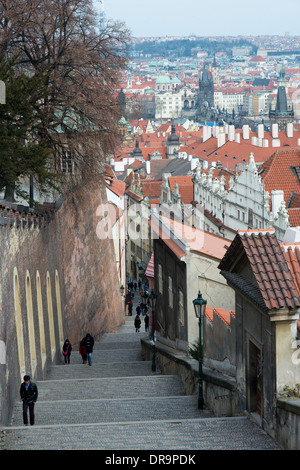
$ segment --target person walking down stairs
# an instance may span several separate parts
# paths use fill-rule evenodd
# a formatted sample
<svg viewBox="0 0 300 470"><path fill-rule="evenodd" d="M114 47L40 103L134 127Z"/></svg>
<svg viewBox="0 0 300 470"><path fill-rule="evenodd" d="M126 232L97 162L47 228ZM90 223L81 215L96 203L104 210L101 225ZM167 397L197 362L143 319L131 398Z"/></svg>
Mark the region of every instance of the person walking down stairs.
<svg viewBox="0 0 300 470"><path fill-rule="evenodd" d="M140 332L140 328L141 324L140 316L137 314L134 321L134 325L136 329L136 332Z"/></svg>
<svg viewBox="0 0 300 470"><path fill-rule="evenodd" d="M92 355L94 343L94 339L89 333L84 337L82 342L84 346L87 355L88 365L91 366L92 364Z"/></svg>

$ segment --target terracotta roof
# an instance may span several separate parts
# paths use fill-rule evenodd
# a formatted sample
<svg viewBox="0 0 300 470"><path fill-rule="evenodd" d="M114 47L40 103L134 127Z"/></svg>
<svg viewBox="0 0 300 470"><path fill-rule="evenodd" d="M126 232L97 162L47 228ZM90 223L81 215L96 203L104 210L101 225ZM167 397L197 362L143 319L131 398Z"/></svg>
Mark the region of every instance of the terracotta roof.
<svg viewBox="0 0 300 470"><path fill-rule="evenodd" d="M126 183L122 181L115 178L107 177L106 178L105 184L107 188L113 192L118 196L121 197L124 195L126 188Z"/></svg>
<svg viewBox="0 0 300 470"><path fill-rule="evenodd" d="M280 189L284 191L284 199L287 206L292 192L299 192L300 186L300 180L295 168L300 166L300 149L290 149L288 150L275 151L269 159L259 167L259 174L263 181L265 188L271 194L272 189Z"/></svg>
<svg viewBox="0 0 300 470"><path fill-rule="evenodd" d="M158 226L156 218L152 217L151 220L151 225L155 233L157 233L179 258L183 257L186 253L186 243L191 251L192 252L216 260L221 260L225 253L227 248L231 242L231 241L213 234L182 223L168 218L162 215L160 218L164 224L165 230L164 232L162 228ZM174 248L173 243L175 243L176 248Z"/></svg>
<svg viewBox="0 0 300 470"><path fill-rule="evenodd" d="M296 208L291 208L287 209L288 214L289 218L290 226L292 227L296 227L300 226L300 207L294 207Z"/></svg>
<svg viewBox="0 0 300 470"><path fill-rule="evenodd" d="M300 290L300 243L296 243L294 244L281 244L282 249L292 274L299 290Z"/></svg>
<svg viewBox="0 0 300 470"><path fill-rule="evenodd" d="M212 325L214 321L214 316L216 315L229 327L230 327L231 321L231 317L235 317L235 312L233 311L228 312L227 310L222 308L207 307L206 306L205 315Z"/></svg>
<svg viewBox="0 0 300 470"><path fill-rule="evenodd" d="M288 208L299 208L300 206L300 194L294 193L294 191L291 195L288 205Z"/></svg>
<svg viewBox="0 0 300 470"><path fill-rule="evenodd" d="M226 253L219 266L222 275L232 284L249 297L262 308L269 311L281 309L282 308L295 309L300 306L300 293L294 279L280 245L273 229L271 230L256 230L239 231ZM233 260L244 250L250 264L254 278L243 276L231 269Z"/></svg>
<svg viewBox="0 0 300 470"><path fill-rule="evenodd" d="M161 192L162 179L141 179L142 189L143 195L144 197L153 198L160 198Z"/></svg>
<svg viewBox="0 0 300 470"><path fill-rule="evenodd" d="M213 307L209 307L207 306L205 310L205 316L207 317L211 324L212 322L213 324L213 313L214 309Z"/></svg>
<svg viewBox="0 0 300 470"><path fill-rule="evenodd" d="M180 196L181 196L181 202L185 204L190 204L193 199L193 184L192 180L193 176L178 176L174 177L169 177L169 183L172 193L174 189L175 184L178 184L179 188L178 188Z"/></svg>

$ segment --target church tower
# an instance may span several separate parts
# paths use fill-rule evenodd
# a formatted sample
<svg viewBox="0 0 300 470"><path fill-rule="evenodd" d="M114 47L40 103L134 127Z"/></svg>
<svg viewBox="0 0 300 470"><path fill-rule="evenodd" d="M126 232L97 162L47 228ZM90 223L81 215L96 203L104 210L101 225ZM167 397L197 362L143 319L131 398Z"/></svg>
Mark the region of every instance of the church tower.
<svg viewBox="0 0 300 470"><path fill-rule="evenodd" d="M275 109L270 108L269 112L269 116L271 124L276 123L278 124L278 129L281 131L286 131L287 127L287 124L293 122L294 118L294 113L292 105L288 105L287 96L287 81L285 77L285 73L282 65L282 67L278 82L278 87L276 105Z"/></svg>
<svg viewBox="0 0 300 470"><path fill-rule="evenodd" d="M198 99L198 115L205 115L210 108L214 106L214 84L212 74L208 72L206 64L205 63L203 70L201 79L199 80Z"/></svg>
<svg viewBox="0 0 300 470"><path fill-rule="evenodd" d="M219 86L220 82L219 69L219 67L216 61L215 55L214 54L214 59L213 61L211 70L212 76L213 81L214 85Z"/></svg>
<svg viewBox="0 0 300 470"><path fill-rule="evenodd" d="M167 158L169 159L176 158L177 156L177 152L179 149L181 145L179 138L180 137L176 134L175 125L176 124L172 124L171 131L167 139Z"/></svg>

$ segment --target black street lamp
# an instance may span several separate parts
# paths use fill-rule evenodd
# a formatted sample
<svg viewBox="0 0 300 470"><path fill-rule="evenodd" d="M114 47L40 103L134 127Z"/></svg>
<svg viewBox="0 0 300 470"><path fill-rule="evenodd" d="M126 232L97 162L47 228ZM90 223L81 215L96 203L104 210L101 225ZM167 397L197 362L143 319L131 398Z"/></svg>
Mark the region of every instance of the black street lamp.
<svg viewBox="0 0 300 470"><path fill-rule="evenodd" d="M155 343L156 339L155 326L155 317L154 317L157 295L155 295L153 290L152 288L150 296L149 297L151 303L152 315L152 371L156 371L155 351Z"/></svg>
<svg viewBox="0 0 300 470"><path fill-rule="evenodd" d="M199 321L199 376L198 381L199 385L198 400L198 409L203 409L203 381L202 364L203 360L202 339L202 320L204 316L206 307L207 301L203 299L200 291L199 291L197 299L193 300L194 307L195 311L195 314Z"/></svg>

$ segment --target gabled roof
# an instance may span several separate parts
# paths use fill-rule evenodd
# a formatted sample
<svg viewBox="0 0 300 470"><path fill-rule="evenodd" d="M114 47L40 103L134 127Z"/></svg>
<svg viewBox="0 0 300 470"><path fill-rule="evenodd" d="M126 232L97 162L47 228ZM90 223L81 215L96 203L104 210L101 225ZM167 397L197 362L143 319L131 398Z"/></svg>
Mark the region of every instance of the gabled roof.
<svg viewBox="0 0 300 470"><path fill-rule="evenodd" d="M273 229L271 230L256 230L239 231L219 265L222 274L227 280L227 281L255 303L263 310L272 311L282 309L297 309L300 305L300 292ZM236 266L236 260L240 258L244 252L252 269L253 277L240 274L241 268Z"/></svg>

